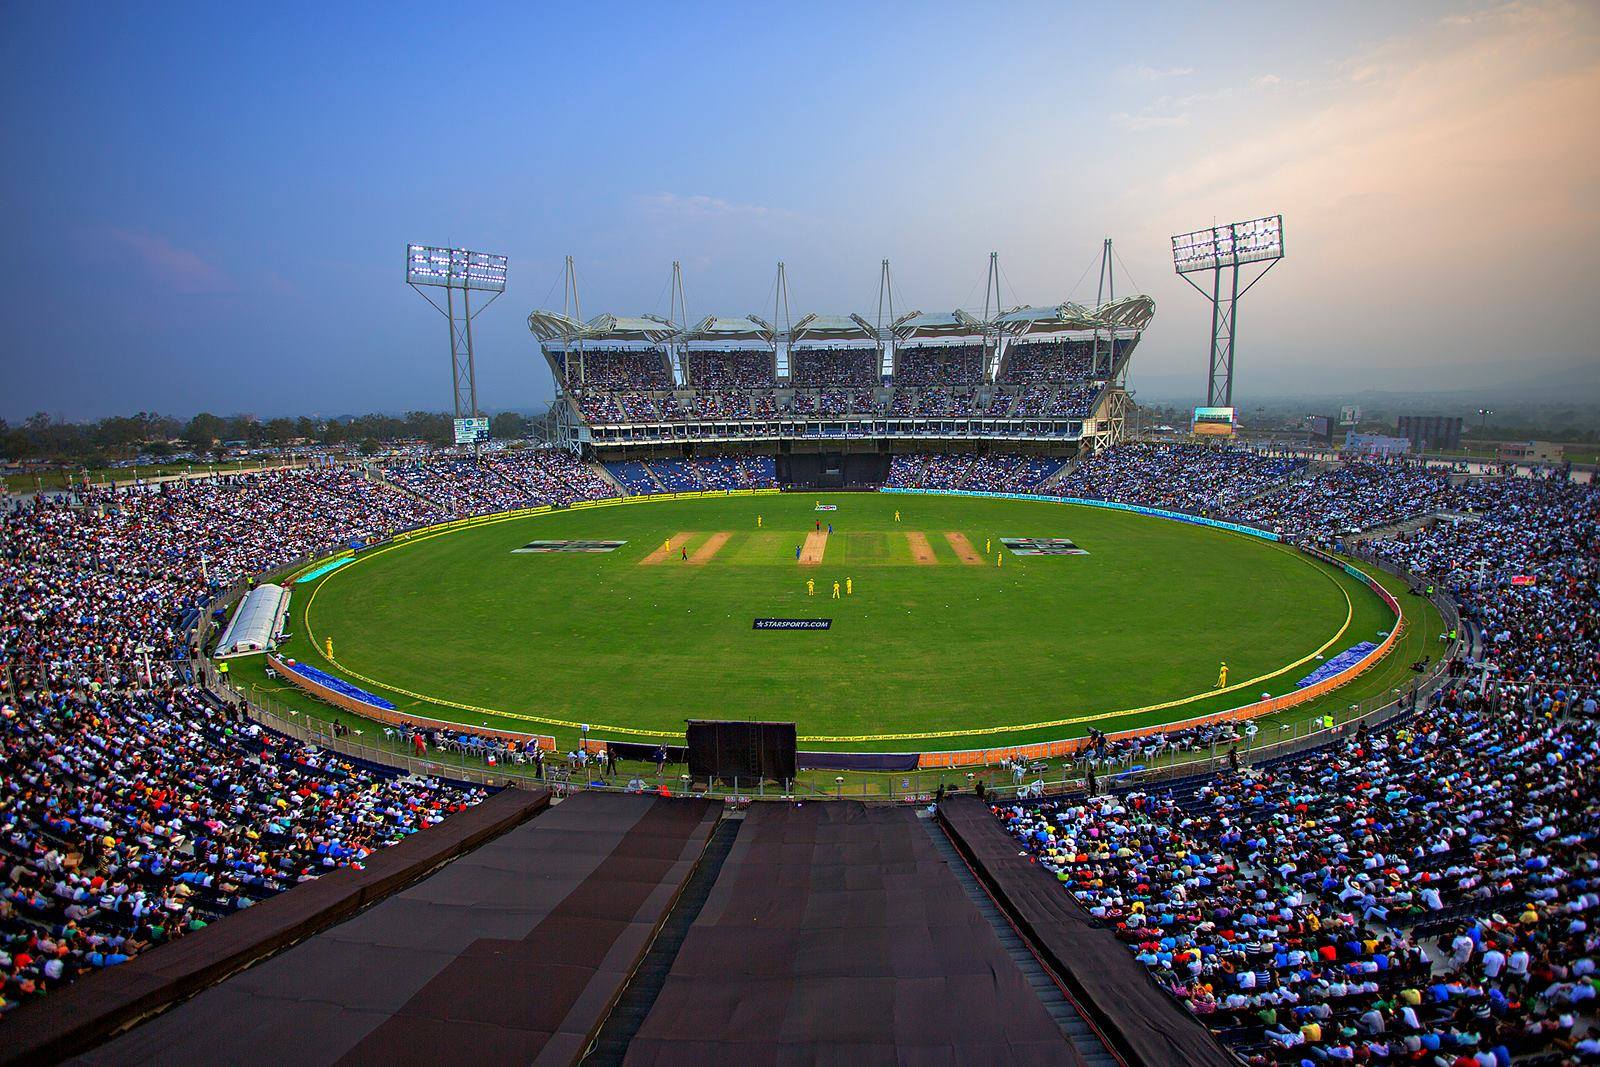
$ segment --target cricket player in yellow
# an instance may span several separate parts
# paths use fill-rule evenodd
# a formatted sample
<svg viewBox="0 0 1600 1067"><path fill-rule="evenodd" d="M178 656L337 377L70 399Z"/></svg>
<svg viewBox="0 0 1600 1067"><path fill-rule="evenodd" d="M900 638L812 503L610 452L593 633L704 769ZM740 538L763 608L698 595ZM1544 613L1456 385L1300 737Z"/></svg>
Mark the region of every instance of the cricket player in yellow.
<svg viewBox="0 0 1600 1067"><path fill-rule="evenodd" d="M988 554L992 549L992 539L986 538L985 547L985 554Z"/></svg>
<svg viewBox="0 0 1600 1067"><path fill-rule="evenodd" d="M1222 689L1227 686L1228 668L1225 661L1220 664L1218 679L1214 688Z"/></svg>
<svg viewBox="0 0 1600 1067"><path fill-rule="evenodd" d="M840 584L836 579L833 584L832 597L834 599L841 599Z"/></svg>
<svg viewBox="0 0 1600 1067"><path fill-rule="evenodd" d="M669 538L664 541L664 546L663 551L669 553L671 545L670 538Z"/></svg>
<svg viewBox="0 0 1600 1067"><path fill-rule="evenodd" d="M1003 553L996 554L996 563L997 567L1001 567L1003 564Z"/></svg>
<svg viewBox="0 0 1600 1067"><path fill-rule="evenodd" d="M758 514L757 521L758 529L762 527L763 523L762 516Z"/></svg>
<svg viewBox="0 0 1600 1067"><path fill-rule="evenodd" d="M845 590L847 595L853 595L853 579L847 576L845 583Z"/></svg>
<svg viewBox="0 0 1600 1067"><path fill-rule="evenodd" d="M807 578L806 585L808 596L814 595L814 579Z"/></svg>
<svg viewBox="0 0 1600 1067"><path fill-rule="evenodd" d="M334 657L333 652L333 643L331 637L325 639L325 646L326 658L332 661Z"/></svg>
<svg viewBox="0 0 1600 1067"><path fill-rule="evenodd" d="M894 520L897 524L901 521L901 516L898 508L894 513Z"/></svg>

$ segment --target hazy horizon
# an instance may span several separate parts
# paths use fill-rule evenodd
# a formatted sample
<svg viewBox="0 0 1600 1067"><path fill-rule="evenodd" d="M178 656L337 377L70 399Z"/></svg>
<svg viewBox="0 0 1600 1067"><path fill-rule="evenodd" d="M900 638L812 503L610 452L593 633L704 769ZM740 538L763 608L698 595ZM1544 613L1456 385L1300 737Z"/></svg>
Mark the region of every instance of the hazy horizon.
<svg viewBox="0 0 1600 1067"><path fill-rule="evenodd" d="M745 8L566 10L476 5L467 16L385 6L254 13L248 23L200 4L147 9L23 2L0 9L0 128L14 267L0 309L4 419L41 410L75 420L138 410L288 413L448 408L450 397L444 321L402 283L406 241L463 245L510 255L509 292L477 322L479 394L489 410L538 408L552 383L523 320L533 307L560 306L562 256L576 256L585 313L666 311L670 261L682 260L690 315L769 313L775 262L787 262L792 313L876 312L878 261L892 260L898 311L982 307L987 253L999 251L1006 303L1093 302L1100 238L1116 240L1119 296L1135 289L1156 298L1156 318L1135 361L1134 382L1203 382L1209 308L1171 271L1169 235L1220 221L1283 213L1288 257L1241 306L1236 399L1305 387L1478 389L1557 369L1577 383L1600 364L1600 311L1590 293L1600 267L1600 9L1578 3L1155 7L1108 15L1102 7L920 8L842 7L755 14Z"/></svg>

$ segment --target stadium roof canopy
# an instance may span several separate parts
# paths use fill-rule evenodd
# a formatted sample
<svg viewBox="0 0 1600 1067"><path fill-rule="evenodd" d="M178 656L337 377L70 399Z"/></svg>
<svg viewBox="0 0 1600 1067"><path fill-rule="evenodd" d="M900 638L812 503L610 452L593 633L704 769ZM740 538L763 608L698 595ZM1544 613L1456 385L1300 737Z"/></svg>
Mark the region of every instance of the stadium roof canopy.
<svg viewBox="0 0 1600 1067"><path fill-rule="evenodd" d="M811 313L794 323L790 331L790 344L860 341L877 342L877 331L859 315L827 315Z"/></svg>
<svg viewBox="0 0 1600 1067"><path fill-rule="evenodd" d="M679 330L675 324L655 316L619 316L608 314L597 315L586 323L561 313L552 311L536 310L528 316L529 329L542 341L581 341L601 343L645 342L655 344L673 337Z"/></svg>
<svg viewBox="0 0 1600 1067"><path fill-rule="evenodd" d="M1139 331L1145 328L1153 316L1155 302L1147 296L1132 296L1092 309L1070 302L1050 307L1023 306L1001 314L992 323L1000 332L1012 336L1045 333L1086 332L1099 329Z"/></svg>
<svg viewBox="0 0 1600 1067"><path fill-rule="evenodd" d="M914 311L900 317L892 326L892 332L897 342L909 339L962 336L977 336L983 332L982 320L958 309L948 313L926 313Z"/></svg>
<svg viewBox="0 0 1600 1067"><path fill-rule="evenodd" d="M770 344L776 332L772 326L754 315L739 318L710 315L683 331L679 338L685 341L707 340L712 341L760 341Z"/></svg>
<svg viewBox="0 0 1600 1067"><path fill-rule="evenodd" d="M275 640L287 611L289 592L281 586L264 582L248 592L218 640L215 654L226 657L266 651L275 647Z"/></svg>
<svg viewBox="0 0 1600 1067"><path fill-rule="evenodd" d="M654 315L633 316L599 315L586 323L557 311L537 310L528 315L529 329L542 341L660 344L669 341L775 342L783 333L754 314L742 317L708 316L685 328ZM1010 337L1103 330L1142 331L1153 318L1154 301L1145 295L1134 295L1092 309L1070 302L1049 306L1020 306L1000 313L986 325ZM897 343L915 340L982 336L987 328L983 320L959 309L942 313L911 312L896 319L890 329ZM877 341L877 331L862 315L828 315L812 313L798 320L789 331L790 344Z"/></svg>

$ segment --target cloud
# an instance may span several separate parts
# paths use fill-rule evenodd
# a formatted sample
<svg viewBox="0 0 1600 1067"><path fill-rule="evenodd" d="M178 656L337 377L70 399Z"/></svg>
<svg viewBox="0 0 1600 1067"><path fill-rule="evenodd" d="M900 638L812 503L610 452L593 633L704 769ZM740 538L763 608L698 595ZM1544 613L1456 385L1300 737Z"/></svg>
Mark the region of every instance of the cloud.
<svg viewBox="0 0 1600 1067"><path fill-rule="evenodd" d="M87 239L99 250L104 258L133 263L155 284L172 292L187 295L224 293L232 290L232 285L222 271L195 251L179 247L163 236L145 231L114 228L95 231Z"/></svg>
<svg viewBox="0 0 1600 1067"><path fill-rule="evenodd" d="M1245 90L1231 86L1221 86L1175 96L1163 95L1136 112L1119 111L1108 117L1113 126L1133 132L1140 132L1189 126L1195 109L1240 97ZM1269 73L1251 79L1249 86L1251 90L1264 90L1276 88L1286 83L1277 75Z"/></svg>
<svg viewBox="0 0 1600 1067"><path fill-rule="evenodd" d="M1188 76L1194 73L1194 67L1155 68L1145 65L1135 67L1125 69L1125 75L1136 80L1145 81L1157 81L1171 78Z"/></svg>
<svg viewBox="0 0 1600 1067"><path fill-rule="evenodd" d="M1119 128L1135 132L1187 126L1190 120L1190 114L1186 111L1162 114L1147 109L1137 114L1118 112L1110 116L1111 123Z"/></svg>
<svg viewBox="0 0 1600 1067"><path fill-rule="evenodd" d="M1493 23L1522 19L1530 16L1533 12L1529 6L1519 2L1511 2L1496 5L1469 12L1452 13L1440 19L1440 24L1447 27L1468 28Z"/></svg>
<svg viewBox="0 0 1600 1067"><path fill-rule="evenodd" d="M738 203L702 194L684 195L668 192L659 192L638 197L640 204L648 211L654 214L690 220L701 220L736 217L763 217L773 214L772 209L759 205Z"/></svg>
<svg viewBox="0 0 1600 1067"><path fill-rule="evenodd" d="M1129 210L1171 220L1243 217L1281 211L1286 215L1291 261L1272 286L1279 295L1260 311L1262 335L1289 351L1310 336L1337 334L1346 350L1391 344L1392 322L1402 321L1432 349L1483 359L1494 351L1593 351L1594 312L1580 295L1599 266L1600 214L1591 192L1600 182L1600 136L1593 121L1594 101L1600 98L1600 20L1586 4L1552 4L1398 36L1346 59L1338 83L1308 99L1317 104L1259 116L1246 137L1226 139L1182 162L1151 186L1129 190ZM1274 307L1296 307L1299 321L1266 322ZM1538 306L1538 316L1506 315L1506 306ZM1167 229L1152 227L1152 241Z"/></svg>

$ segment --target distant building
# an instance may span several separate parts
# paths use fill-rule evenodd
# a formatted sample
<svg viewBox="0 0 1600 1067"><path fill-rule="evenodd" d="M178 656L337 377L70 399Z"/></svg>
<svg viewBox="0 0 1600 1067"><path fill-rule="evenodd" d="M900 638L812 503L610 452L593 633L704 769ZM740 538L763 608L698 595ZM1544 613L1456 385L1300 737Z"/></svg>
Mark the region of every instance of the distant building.
<svg viewBox="0 0 1600 1067"><path fill-rule="evenodd" d="M1564 459L1564 446L1556 443L1532 441L1526 442L1503 442L1499 445L1498 454L1500 459L1509 462L1536 463L1561 463Z"/></svg>
<svg viewBox="0 0 1600 1067"><path fill-rule="evenodd" d="M1460 448L1463 421L1462 417L1430 416L1400 416L1398 420L1398 436L1410 439L1414 450L1419 452L1442 451L1453 451Z"/></svg>

